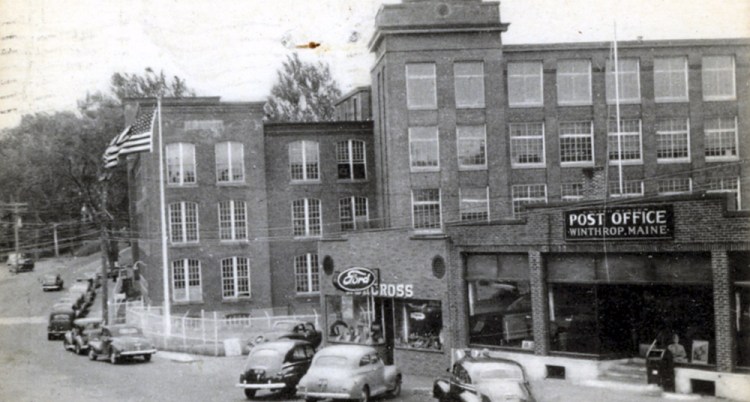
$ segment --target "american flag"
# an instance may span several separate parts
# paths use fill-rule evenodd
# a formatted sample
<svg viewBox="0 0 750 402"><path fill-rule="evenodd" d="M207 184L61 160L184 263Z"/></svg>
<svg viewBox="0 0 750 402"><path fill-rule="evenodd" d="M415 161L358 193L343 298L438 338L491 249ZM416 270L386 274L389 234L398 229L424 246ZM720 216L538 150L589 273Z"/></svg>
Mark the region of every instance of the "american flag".
<svg viewBox="0 0 750 402"><path fill-rule="evenodd" d="M151 152L152 148L152 141L154 124L156 116L156 109L139 114L134 124L125 128L123 132L113 138L105 151L103 157L104 167L108 169L118 166L119 156L146 151Z"/></svg>

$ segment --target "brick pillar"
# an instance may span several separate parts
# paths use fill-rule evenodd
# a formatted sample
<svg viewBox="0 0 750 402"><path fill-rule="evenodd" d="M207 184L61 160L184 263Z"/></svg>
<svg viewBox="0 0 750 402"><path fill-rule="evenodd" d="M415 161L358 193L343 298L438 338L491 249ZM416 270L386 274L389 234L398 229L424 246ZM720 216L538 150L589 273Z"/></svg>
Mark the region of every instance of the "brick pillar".
<svg viewBox="0 0 750 402"><path fill-rule="evenodd" d="M528 252L530 279L530 286L532 310L532 317L534 340L534 353L537 355L548 355L550 349L549 332L547 289L545 269L541 252L537 250L532 250Z"/></svg>
<svg viewBox="0 0 750 402"><path fill-rule="evenodd" d="M731 372L736 364L736 357L734 351L734 343L732 317L732 288L730 271L727 250L719 249L711 251L711 259L713 278L714 310L715 319L716 359L717 370L721 372Z"/></svg>

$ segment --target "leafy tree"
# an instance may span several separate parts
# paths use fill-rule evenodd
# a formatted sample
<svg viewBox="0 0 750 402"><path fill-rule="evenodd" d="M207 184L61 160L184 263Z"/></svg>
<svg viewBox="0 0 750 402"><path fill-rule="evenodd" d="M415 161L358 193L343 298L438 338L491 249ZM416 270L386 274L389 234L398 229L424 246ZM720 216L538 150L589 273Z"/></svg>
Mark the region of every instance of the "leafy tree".
<svg viewBox="0 0 750 402"><path fill-rule="evenodd" d="M126 98L141 97L188 97L195 96L194 91L188 87L184 79L174 75L169 82L162 69L158 74L152 68L146 67L143 75L124 73L115 73L111 78L110 89L113 94L121 101Z"/></svg>
<svg viewBox="0 0 750 402"><path fill-rule="evenodd" d="M271 93L264 108L267 120L275 122L286 121L294 122L309 121L323 121L332 120L334 113L334 103L341 93L337 83L332 77L328 65L322 62L312 63L301 61L295 52L286 58L277 74L278 81L272 88Z"/></svg>

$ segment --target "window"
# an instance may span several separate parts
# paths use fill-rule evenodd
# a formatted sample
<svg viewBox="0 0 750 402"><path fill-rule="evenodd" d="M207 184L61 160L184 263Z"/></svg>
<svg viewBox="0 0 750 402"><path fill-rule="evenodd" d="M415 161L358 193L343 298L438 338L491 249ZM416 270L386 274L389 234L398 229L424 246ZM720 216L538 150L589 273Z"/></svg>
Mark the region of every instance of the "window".
<svg viewBox="0 0 750 402"><path fill-rule="evenodd" d="M518 107L543 106L542 85L543 87L542 62L510 62L508 65L508 96L509 106L514 107Z"/></svg>
<svg viewBox="0 0 750 402"><path fill-rule="evenodd" d="M196 171L195 148L194 144L182 143L174 143L166 145L167 176L169 185L179 185L192 184L196 182Z"/></svg>
<svg viewBox="0 0 750 402"><path fill-rule="evenodd" d="M249 259L245 257L232 257L221 260L222 278L222 296L224 299L243 298L247 298L251 296L250 280L250 272Z"/></svg>
<svg viewBox="0 0 750 402"><path fill-rule="evenodd" d="M395 317L395 346L398 348L442 350L443 346L442 333L443 327L441 301L437 300L409 300L397 299L394 301Z"/></svg>
<svg viewBox="0 0 750 402"><path fill-rule="evenodd" d="M289 144L289 161L292 181L316 181L320 179L319 174L319 164L318 143L311 141L297 141Z"/></svg>
<svg viewBox="0 0 750 402"><path fill-rule="evenodd" d="M511 151L511 163L512 167L544 167L545 162L544 153L544 124L540 122L536 123L513 123L509 124L509 128Z"/></svg>
<svg viewBox="0 0 750 402"><path fill-rule="evenodd" d="M486 130L484 125L479 126L457 126L456 130L458 145L458 158L459 168L464 169L486 169L487 165L486 158Z"/></svg>
<svg viewBox="0 0 750 402"><path fill-rule="evenodd" d="M654 80L655 102L684 102L688 101L688 66L686 57L672 57L668 58L654 58Z"/></svg>
<svg viewBox="0 0 750 402"><path fill-rule="evenodd" d="M172 243L198 243L198 204L190 202L178 202L169 205L170 235L170 239Z"/></svg>
<svg viewBox="0 0 750 402"><path fill-rule="evenodd" d="M339 207L341 230L346 231L361 229L367 228L369 219L368 212L368 201L366 197L347 197L339 200Z"/></svg>
<svg viewBox="0 0 750 402"><path fill-rule="evenodd" d="M692 190L692 180L689 178L670 178L666 179L662 179L658 181L658 195L671 195L685 193L690 193Z"/></svg>
<svg viewBox="0 0 750 402"><path fill-rule="evenodd" d="M328 342L345 343L356 343L370 345L385 345L384 336L385 318L382 314L385 309L371 303L371 296L346 294L348 295L325 296L325 302L326 315L330 318L327 332ZM392 314L391 306L388 313ZM393 316L389 315L391 322Z"/></svg>
<svg viewBox="0 0 750 402"><path fill-rule="evenodd" d="M463 188L459 189L460 203L460 215L461 221L489 221L489 191L488 187L483 187L481 188Z"/></svg>
<svg viewBox="0 0 750 402"><path fill-rule="evenodd" d="M412 201L413 223L414 229L423 230L439 230L441 227L441 205L440 207L441 198L439 189L422 189L412 191Z"/></svg>
<svg viewBox="0 0 750 402"><path fill-rule="evenodd" d="M657 158L658 162L690 162L689 143L689 127L688 120L683 118L676 118L674 119L666 119L658 120L656 125L657 143Z"/></svg>
<svg viewBox="0 0 750 402"><path fill-rule="evenodd" d="M366 180L366 174L365 141L349 140L337 143L337 159L338 179L343 180Z"/></svg>
<svg viewBox="0 0 750 402"><path fill-rule="evenodd" d="M412 110L417 109L437 109L436 84L436 73L435 64L431 63L415 63L406 65L406 77L407 107Z"/></svg>
<svg viewBox="0 0 750 402"><path fill-rule="evenodd" d="M594 163L593 140L593 124L589 121L581 122L562 122L559 124L560 146L560 157L562 165L591 165Z"/></svg>
<svg viewBox="0 0 750 402"><path fill-rule="evenodd" d="M409 127L409 134L410 158L411 171L430 170L434 171L439 169L439 152L438 131L437 127Z"/></svg>
<svg viewBox="0 0 750 402"><path fill-rule="evenodd" d="M533 184L531 185L512 185L512 193L513 215L515 218L519 218L525 215L524 206L530 204L547 203L546 184Z"/></svg>
<svg viewBox="0 0 750 402"><path fill-rule="evenodd" d="M640 103L639 59L620 59L617 65L618 70L617 75L618 81L619 103ZM607 71L606 76L606 89L607 103L611 104L615 104L616 96L614 63L609 59L606 67Z"/></svg>
<svg viewBox="0 0 750 402"><path fill-rule="evenodd" d="M591 64L589 60L560 60L557 66L557 97L559 105L588 105L592 103L591 82Z"/></svg>
<svg viewBox="0 0 750 402"><path fill-rule="evenodd" d="M703 99L707 101L733 100L736 98L735 77L735 61L733 56L707 56L702 58L702 81Z"/></svg>
<svg viewBox="0 0 750 402"><path fill-rule="evenodd" d="M561 188L561 197L563 201L577 201L583 199L583 194L584 184L579 182L574 183L562 183Z"/></svg>
<svg viewBox="0 0 750 402"><path fill-rule="evenodd" d="M634 197L643 196L643 181L639 180L624 180L622 183L622 190L621 192L620 182L616 180L608 182L608 187L609 193L611 197Z"/></svg>
<svg viewBox="0 0 750 402"><path fill-rule="evenodd" d="M737 122L736 118L714 118L710 119L706 119L704 123L705 147L705 153L706 161L712 161L735 160L738 158L738 151Z"/></svg>
<svg viewBox="0 0 750 402"><path fill-rule="evenodd" d="M454 79L456 108L483 108L485 105L483 62L459 62L454 64Z"/></svg>
<svg viewBox="0 0 750 402"><path fill-rule="evenodd" d="M295 257L294 262L296 290L297 293L318 293L320 289L319 282L318 256L315 254L307 253L307 254Z"/></svg>
<svg viewBox="0 0 750 402"><path fill-rule="evenodd" d="M216 171L218 183L239 183L244 182L244 144L237 142L223 142L215 145Z"/></svg>
<svg viewBox="0 0 750 402"><path fill-rule="evenodd" d="M232 200L219 203L219 220L220 240L247 240L247 232L246 205L244 201L236 201Z"/></svg>
<svg viewBox="0 0 750 402"><path fill-rule="evenodd" d="M293 229L294 236L302 237L317 236L321 236L321 219L320 200L316 199L301 199L293 201L292 209Z"/></svg>
<svg viewBox="0 0 750 402"><path fill-rule="evenodd" d="M741 210L740 186L739 182L739 178L722 177L718 178L710 178L707 180L705 188L707 193L736 193L736 208Z"/></svg>
<svg viewBox="0 0 750 402"><path fill-rule="evenodd" d="M620 123L620 129L618 133L616 120L610 120L609 124L608 143L608 156L611 164L616 164L612 162L620 161L624 164L633 164L642 163L641 140L641 121L638 119L623 119Z"/></svg>
<svg viewBox="0 0 750 402"><path fill-rule="evenodd" d="M174 302L185 302L202 301L201 272L199 260L189 259L172 261L172 282L173 293L172 297Z"/></svg>

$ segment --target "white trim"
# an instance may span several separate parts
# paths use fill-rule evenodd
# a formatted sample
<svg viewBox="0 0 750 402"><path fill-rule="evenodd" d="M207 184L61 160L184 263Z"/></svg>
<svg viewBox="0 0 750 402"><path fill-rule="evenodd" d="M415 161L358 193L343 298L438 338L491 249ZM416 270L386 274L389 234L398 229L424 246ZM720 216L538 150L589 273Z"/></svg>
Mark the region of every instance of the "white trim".
<svg viewBox="0 0 750 402"><path fill-rule="evenodd" d="M412 229L419 233L441 233L443 228L442 194L442 189L427 188L423 189L411 189L411 205L412 225ZM437 202L440 220L438 228L415 228L415 215L414 211L416 205L433 205ZM414 195L414 191L424 191L427 190L438 190L438 201L423 201L415 202Z"/></svg>
<svg viewBox="0 0 750 402"><path fill-rule="evenodd" d="M639 159L622 160L622 150L619 150L618 155L618 159L614 160L609 158L609 149L607 157L609 166L616 165L638 165L643 164L643 152L642 129L642 120L637 118L639 129L638 133L639 149ZM609 123L608 121L607 134L607 141L609 141L609 137L612 136L616 138L619 135L621 139L626 135L634 136L634 132L624 132L622 131L613 133L609 131ZM619 122L616 122L616 124L620 123L626 120L637 120L635 119L623 119Z"/></svg>
<svg viewBox="0 0 750 402"><path fill-rule="evenodd" d="M731 101L737 99L736 70L736 59L734 55L704 55L701 61L702 95L704 101ZM708 58L720 58L723 57L729 57L732 62L731 68L732 82L732 95L711 95L707 96L705 92L705 83L706 81L704 76L705 72L704 61ZM716 71L724 71L722 70L713 70Z"/></svg>
<svg viewBox="0 0 750 402"><path fill-rule="evenodd" d="M736 115L734 118L734 142L736 153L736 155L724 156L709 156L705 155L706 150L707 138L707 133L718 134L724 131L728 131L722 128L716 129L705 129L705 121L709 120L713 120L714 118L708 119L704 119L704 156L706 162L714 162L735 161L739 160L740 156L740 152L738 131L738 119ZM717 117L714 119L718 119L721 122L725 118Z"/></svg>
<svg viewBox="0 0 750 402"><path fill-rule="evenodd" d="M437 81L436 66L434 62L407 62L405 65L405 84L406 106L407 110L435 110L438 108L437 89ZM431 105L412 105L410 101L409 86L410 78L415 79L432 79L432 94ZM432 74L428 75L417 75L411 76L409 73L409 65L428 65L432 67Z"/></svg>
<svg viewBox="0 0 750 402"><path fill-rule="evenodd" d="M595 139L594 134L593 121L587 120L583 120L579 121L562 121L558 123L558 149L561 167L587 167L594 166L595 162ZM587 161L562 161L563 154L562 147L563 138L567 138L578 137L583 138L587 136L584 134L563 134L559 128L564 124L570 124L573 123L589 123L589 132L588 136L590 140L591 150L591 160Z"/></svg>
<svg viewBox="0 0 750 402"><path fill-rule="evenodd" d="M440 171L440 151L439 130L437 126L416 126L412 127L408 127L409 160L410 172L435 172ZM414 161L412 158L412 144L420 142L432 142L435 141L437 154L436 156L437 166L414 166ZM419 129L417 128L434 129L434 139L425 140L425 139L412 140L412 129Z"/></svg>
<svg viewBox="0 0 750 402"><path fill-rule="evenodd" d="M654 69L653 73L654 77L654 99L655 103L682 103L689 102L689 78L688 70L689 72L687 56L674 56L672 57L656 57L654 60ZM658 97L656 94L656 85L657 77L656 60L660 59L664 60L673 59L682 59L684 63L682 69L685 85L685 93L683 96L673 97ZM669 70L661 71L660 69L660 73L672 74L678 70Z"/></svg>
<svg viewBox="0 0 750 402"><path fill-rule="evenodd" d="M655 131L657 143L657 164L671 164L690 163L691 161L690 126L689 118L685 117L686 128L685 132L686 140L686 144L687 156L679 158L661 158L658 156L659 146L659 135L674 135L682 133L682 131L664 131L660 132L658 128L659 122L663 120L680 120L683 118L676 118L658 119L656 122L656 127Z"/></svg>
<svg viewBox="0 0 750 402"><path fill-rule="evenodd" d="M480 125L456 125L456 152L458 168L459 171L481 170L485 170L488 168L487 153L487 142L486 127L485 123ZM463 165L461 162L460 152L462 139L465 141L475 141L480 140L483 142L484 158L483 164ZM468 128L470 127L481 127L482 135L481 139L470 137L472 138L461 138L459 134L459 128Z"/></svg>
<svg viewBox="0 0 750 402"><path fill-rule="evenodd" d="M537 168L546 168L546 151L545 128L545 121L536 121L534 122L512 122L508 123L508 131L510 151L511 161L511 168L514 169ZM542 142L541 157L541 162L524 163L515 161L514 143L514 139L530 141L535 139L537 142L540 137ZM528 127L532 124L541 124L541 135L530 135L528 134L514 137L511 132L511 127L514 125L522 125L526 127L526 131L528 132Z"/></svg>
<svg viewBox="0 0 750 402"><path fill-rule="evenodd" d="M526 61L512 61L508 62L507 87L508 97L507 95L508 107L513 108L541 107L544 105L543 64L541 61L531 60ZM512 102L510 94L510 87L511 89L510 81L511 77L520 77L523 81L523 89L526 89L525 81L527 77L534 77L534 75L526 74L523 73L519 75L511 75L510 70L510 65L521 65L526 64L537 65L539 69L538 76L539 74L539 98L532 101L516 103ZM528 96L524 96L525 100Z"/></svg>
<svg viewBox="0 0 750 402"><path fill-rule="evenodd" d="M456 109L482 109L486 107L486 93L485 82L486 78L484 70L484 61L480 60L481 61L456 61L453 63L454 83L454 103ZM471 80L473 78L481 78L482 87L481 96L481 102L477 102L476 104L458 104L457 93L457 77ZM478 64L481 69L481 75L456 75L456 64Z"/></svg>

